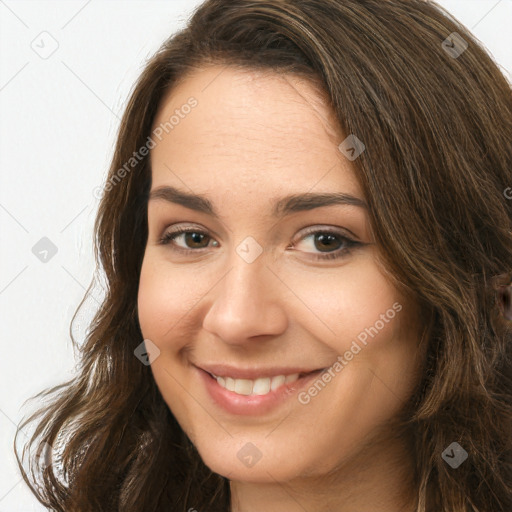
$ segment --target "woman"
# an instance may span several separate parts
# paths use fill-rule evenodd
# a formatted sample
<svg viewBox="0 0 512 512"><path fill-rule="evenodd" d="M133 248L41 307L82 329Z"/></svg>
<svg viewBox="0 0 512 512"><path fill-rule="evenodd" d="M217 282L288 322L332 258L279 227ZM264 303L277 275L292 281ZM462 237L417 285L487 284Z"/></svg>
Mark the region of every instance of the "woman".
<svg viewBox="0 0 512 512"><path fill-rule="evenodd" d="M44 479L41 488L32 490L44 504L60 511L179 511L366 510L417 512L503 512L512 509L512 417L510 280L512 267L512 206L506 192L512 184L512 102L509 83L470 33L433 2L365 0L208 0L195 12L186 28L169 39L148 63L129 99L95 226L97 257L105 272L109 290L82 348L81 372L76 379L54 390L61 393L23 424L39 419L30 444L38 448L31 460Z"/></svg>

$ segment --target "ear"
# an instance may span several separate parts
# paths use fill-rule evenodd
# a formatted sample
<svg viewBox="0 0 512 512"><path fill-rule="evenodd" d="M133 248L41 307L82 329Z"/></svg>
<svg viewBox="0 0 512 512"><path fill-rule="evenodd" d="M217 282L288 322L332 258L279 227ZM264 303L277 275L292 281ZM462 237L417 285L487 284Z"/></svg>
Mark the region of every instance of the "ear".
<svg viewBox="0 0 512 512"><path fill-rule="evenodd" d="M498 301L500 309L502 314L507 320L512 321L512 283L507 285L502 285L498 287Z"/></svg>

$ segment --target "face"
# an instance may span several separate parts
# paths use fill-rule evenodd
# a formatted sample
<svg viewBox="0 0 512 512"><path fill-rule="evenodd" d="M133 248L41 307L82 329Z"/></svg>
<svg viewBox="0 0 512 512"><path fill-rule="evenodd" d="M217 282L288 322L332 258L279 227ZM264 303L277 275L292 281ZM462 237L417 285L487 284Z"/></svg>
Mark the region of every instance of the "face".
<svg viewBox="0 0 512 512"><path fill-rule="evenodd" d="M197 71L178 86L162 102L153 128L160 137L151 151L152 184L148 210L149 233L140 278L138 309L141 332L160 352L150 366L164 400L211 470L233 480L260 482L324 474L360 456L368 439L399 410L416 385L418 365L418 328L414 308L397 292L379 262L379 250L372 236L364 197L351 163L337 147L347 136L340 132L330 111L313 85L297 77L214 66Z"/></svg>

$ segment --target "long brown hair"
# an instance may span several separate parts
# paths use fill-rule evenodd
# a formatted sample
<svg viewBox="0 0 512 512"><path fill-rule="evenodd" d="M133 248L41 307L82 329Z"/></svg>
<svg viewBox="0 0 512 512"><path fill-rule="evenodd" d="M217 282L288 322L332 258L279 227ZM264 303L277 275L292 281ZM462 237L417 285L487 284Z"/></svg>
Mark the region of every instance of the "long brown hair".
<svg viewBox="0 0 512 512"><path fill-rule="evenodd" d="M417 512L504 512L512 510L512 324L502 315L496 278L512 271L512 199L504 192L512 187L512 88L495 63L469 31L435 3L419 0L207 0L196 10L185 28L168 39L145 67L133 91L122 120L113 159L95 225L95 257L106 279L106 295L80 349L80 366L76 378L33 397L51 399L19 427L35 422L35 430L22 455L35 446L37 455L29 455L31 477L16 454L24 479L42 503L58 511L229 511L230 503L229 481L207 468L162 398L149 368L133 355L142 338L137 315L138 280L148 234L147 203L152 176L147 156L125 165L147 143L158 107L164 95L190 72L210 63L274 70L308 77L321 85L345 135L355 134L367 148L353 163L368 203L371 225L391 279L421 306L428 331L428 351L423 376L408 404L403 426L412 436ZM467 452L468 458L454 470L441 454L454 442ZM62 447L54 464L48 463L45 446Z"/></svg>

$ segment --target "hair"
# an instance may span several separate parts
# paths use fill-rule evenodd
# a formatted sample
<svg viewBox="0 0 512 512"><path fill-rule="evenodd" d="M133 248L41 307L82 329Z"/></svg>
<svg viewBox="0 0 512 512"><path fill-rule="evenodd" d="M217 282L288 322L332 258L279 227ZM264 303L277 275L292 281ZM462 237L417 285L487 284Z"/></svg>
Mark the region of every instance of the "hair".
<svg viewBox="0 0 512 512"><path fill-rule="evenodd" d="M18 427L35 424L35 430L22 452L30 452L30 477L13 447L24 479L40 502L56 511L186 511L190 509L227 512L230 508L230 481L208 468L162 398L150 369L133 355L142 338L137 311L138 282L148 234L147 205L152 173L148 156L138 159L121 180L118 171L147 143L158 109L168 92L193 72L209 65L234 66L292 74L320 84L344 134L355 134L367 148L352 164L369 205L370 222L386 268L394 282L420 306L427 335L425 366L400 423L411 439L416 512L504 512L512 510L512 323L503 313L503 305L510 307L509 286L512 267L512 202L503 191L512 185L512 86L478 40L437 3L419 0L207 0L194 11L185 28L171 36L147 63L134 88L122 119L113 158L94 226L94 257L106 283L105 296L80 347L70 334L81 355L78 371L71 380L34 396L50 400ZM469 456L456 470L443 461L442 452L456 441ZM446 51L442 42L456 31L469 45L457 58ZM49 447L62 447L55 461L50 456Z"/></svg>

